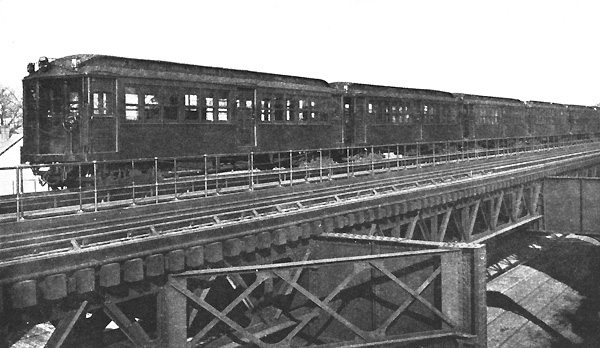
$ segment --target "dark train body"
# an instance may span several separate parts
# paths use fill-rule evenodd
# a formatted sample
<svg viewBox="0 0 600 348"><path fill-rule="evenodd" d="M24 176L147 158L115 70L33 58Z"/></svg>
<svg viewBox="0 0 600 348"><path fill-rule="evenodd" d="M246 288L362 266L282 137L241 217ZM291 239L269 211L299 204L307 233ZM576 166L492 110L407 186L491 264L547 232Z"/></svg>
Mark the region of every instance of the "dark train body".
<svg viewBox="0 0 600 348"><path fill-rule="evenodd" d="M258 152L279 152L295 150L450 140L469 138L491 138L597 132L600 124L599 111L591 107L535 102L426 90L347 83L328 83L323 80L200 66L98 55L77 55L50 61L44 58L28 66L29 76L24 78L24 142L21 162L31 164L112 160L139 158L189 156Z"/></svg>

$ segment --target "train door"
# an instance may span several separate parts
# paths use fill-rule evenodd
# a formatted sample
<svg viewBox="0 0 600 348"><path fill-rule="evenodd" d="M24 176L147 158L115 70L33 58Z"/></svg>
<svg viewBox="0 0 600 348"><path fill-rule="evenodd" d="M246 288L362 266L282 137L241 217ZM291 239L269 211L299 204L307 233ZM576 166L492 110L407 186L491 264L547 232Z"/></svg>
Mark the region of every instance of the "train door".
<svg viewBox="0 0 600 348"><path fill-rule="evenodd" d="M56 80L40 81L39 96L40 94L38 120L40 133L38 133L40 137L38 141L39 153L44 154L63 154L72 155L80 152L80 145L81 137L79 123L81 111L82 86L81 79Z"/></svg>
<svg viewBox="0 0 600 348"><path fill-rule="evenodd" d="M255 137L256 129L253 114L255 99L253 89L238 89L236 92L236 133L237 131L236 137L238 146L245 147L250 147L255 146Z"/></svg>
<svg viewBox="0 0 600 348"><path fill-rule="evenodd" d="M83 123L89 125L87 131L89 135L89 141L83 146L87 148L89 153L101 153L114 152L118 151L117 142L118 121L116 116L115 103L116 99L115 86L115 80L111 79L97 78L88 78L89 100L89 121Z"/></svg>
<svg viewBox="0 0 600 348"><path fill-rule="evenodd" d="M353 107L354 109L353 101L351 97L343 97L343 140L344 144L349 145L354 144L354 133L355 125L354 112Z"/></svg>

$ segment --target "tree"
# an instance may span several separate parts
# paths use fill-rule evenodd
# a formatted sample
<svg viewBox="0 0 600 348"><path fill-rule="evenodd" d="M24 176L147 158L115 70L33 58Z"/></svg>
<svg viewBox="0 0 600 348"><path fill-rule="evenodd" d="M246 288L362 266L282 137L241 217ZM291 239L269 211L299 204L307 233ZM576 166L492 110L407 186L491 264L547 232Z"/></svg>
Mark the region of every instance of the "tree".
<svg viewBox="0 0 600 348"><path fill-rule="evenodd" d="M8 129L10 135L12 133L18 128L22 126L23 118L23 107L22 96L18 94L11 88L0 85L0 128Z"/></svg>

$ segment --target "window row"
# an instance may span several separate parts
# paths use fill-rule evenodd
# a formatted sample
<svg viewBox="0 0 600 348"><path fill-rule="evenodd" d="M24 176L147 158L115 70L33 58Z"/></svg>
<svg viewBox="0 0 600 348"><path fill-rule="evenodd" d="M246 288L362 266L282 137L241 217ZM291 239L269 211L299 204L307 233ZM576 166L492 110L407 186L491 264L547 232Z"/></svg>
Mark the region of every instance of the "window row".
<svg viewBox="0 0 600 348"><path fill-rule="evenodd" d="M289 96L281 94L273 94L275 95L262 96L259 102L259 121L264 122L327 122L330 112L328 105L329 104L326 98Z"/></svg>
<svg viewBox="0 0 600 348"><path fill-rule="evenodd" d="M498 125L500 120L502 116L502 110L493 108L487 108L476 108L474 111L476 122L476 124L483 125Z"/></svg>
<svg viewBox="0 0 600 348"><path fill-rule="evenodd" d="M214 122L227 122L231 120L233 109L244 112L249 116L254 108L253 91L204 90L179 92L175 90L161 90L144 87L127 86L125 90L125 119L131 121L152 120L175 121L181 119L193 121ZM258 103L258 117L261 122L290 122L327 121L329 113L327 98L290 96L283 94L261 94Z"/></svg>
<svg viewBox="0 0 600 348"><path fill-rule="evenodd" d="M176 90L168 90L163 88L139 87L127 86L125 89L125 119L131 121L176 121L182 118L186 120L201 120L210 122L217 121L225 122L229 121L231 109L229 91L213 90L206 90L201 94L192 92L181 94Z"/></svg>
<svg viewBox="0 0 600 348"><path fill-rule="evenodd" d="M549 111L545 110L537 110L530 113L531 122L535 124L563 124L567 122L567 113L562 111L558 112Z"/></svg>
<svg viewBox="0 0 600 348"><path fill-rule="evenodd" d="M383 124L399 124L406 123L406 124L422 122L426 124L453 124L457 122L457 111L452 105L440 104L433 104L409 103L396 100L390 100L382 99L380 100L368 100L366 105L368 114L372 117L372 122Z"/></svg>

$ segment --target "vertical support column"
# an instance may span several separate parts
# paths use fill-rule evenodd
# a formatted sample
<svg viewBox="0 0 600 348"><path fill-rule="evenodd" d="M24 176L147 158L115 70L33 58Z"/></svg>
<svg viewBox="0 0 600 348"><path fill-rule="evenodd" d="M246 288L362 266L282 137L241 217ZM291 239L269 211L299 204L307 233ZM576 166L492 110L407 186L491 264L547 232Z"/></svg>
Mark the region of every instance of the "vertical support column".
<svg viewBox="0 0 600 348"><path fill-rule="evenodd" d="M539 198L541 191L541 183L534 183L531 188L530 194L529 205L528 209L531 216L536 215L538 206Z"/></svg>
<svg viewBox="0 0 600 348"><path fill-rule="evenodd" d="M486 292L487 277L486 270L486 250L484 245L477 245L473 250L473 266L472 270L473 288L472 296L473 332L477 337L477 341L475 346L483 348L487 347L487 315Z"/></svg>
<svg viewBox="0 0 600 348"><path fill-rule="evenodd" d="M167 348L178 348L186 346L187 338L186 297L172 286L173 284L182 288L187 288L187 280L183 277L177 277L169 276L169 280L162 289L159 294L157 300L157 327L162 344L161 346Z"/></svg>
<svg viewBox="0 0 600 348"><path fill-rule="evenodd" d="M463 319L463 295L464 291L461 287L467 286L462 278L463 273L461 268L464 267L461 258L461 252L457 250L449 253L445 253L441 255L441 297L442 312L459 326L454 329L457 331L462 331L468 328ZM450 329L449 325L444 323L444 329Z"/></svg>

